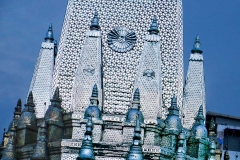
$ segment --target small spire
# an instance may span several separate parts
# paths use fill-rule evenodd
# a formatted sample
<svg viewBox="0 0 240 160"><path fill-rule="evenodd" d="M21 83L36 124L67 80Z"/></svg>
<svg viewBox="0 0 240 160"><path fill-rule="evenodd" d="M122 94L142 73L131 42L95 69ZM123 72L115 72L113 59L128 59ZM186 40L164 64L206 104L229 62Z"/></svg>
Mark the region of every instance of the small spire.
<svg viewBox="0 0 240 160"><path fill-rule="evenodd" d="M51 102L61 102L62 101L60 97L59 90L58 86L55 91L52 99L51 98Z"/></svg>
<svg viewBox="0 0 240 160"><path fill-rule="evenodd" d="M22 108L22 103L20 97L17 102L17 106L15 108L15 112L21 112Z"/></svg>
<svg viewBox="0 0 240 160"><path fill-rule="evenodd" d="M177 106L177 96L176 98L175 94L171 100L171 105L168 109L169 113L169 115L179 115L179 108Z"/></svg>
<svg viewBox="0 0 240 160"><path fill-rule="evenodd" d="M138 88L137 88L134 93L133 101L140 101L140 93Z"/></svg>
<svg viewBox="0 0 240 160"><path fill-rule="evenodd" d="M81 148L79 152L79 157L78 155L77 160L81 160L86 159L91 160L95 160L93 148L92 143L92 130L93 126L92 122L92 118L90 118L92 117L88 118L88 120L86 124L86 131L84 135L84 137Z"/></svg>
<svg viewBox="0 0 240 160"><path fill-rule="evenodd" d="M98 98L98 89L96 83L93 88L91 98Z"/></svg>
<svg viewBox="0 0 240 160"><path fill-rule="evenodd" d="M204 124L204 120L205 120L203 113L203 107L202 104L199 108L198 114L197 115L195 119L198 124Z"/></svg>
<svg viewBox="0 0 240 160"><path fill-rule="evenodd" d="M34 108L35 106L34 102L33 101L33 95L32 91L30 91L27 99L27 103L24 105L25 107L23 111L31 112L35 112Z"/></svg>
<svg viewBox="0 0 240 160"><path fill-rule="evenodd" d="M94 16L91 21L91 23L90 30L100 30L99 21L98 13L97 10L94 14Z"/></svg>
<svg viewBox="0 0 240 160"><path fill-rule="evenodd" d="M51 44L54 40L53 32L52 25L51 23L50 23L47 33L46 32L45 42L50 42Z"/></svg>
<svg viewBox="0 0 240 160"><path fill-rule="evenodd" d="M32 91L30 91L28 97L27 101L27 105L35 106L34 105L33 99L33 95Z"/></svg>
<svg viewBox="0 0 240 160"><path fill-rule="evenodd" d="M90 104L93 105L98 105L99 104L98 97L98 89L96 83L93 88L91 97L90 98Z"/></svg>
<svg viewBox="0 0 240 160"><path fill-rule="evenodd" d="M202 50L200 48L200 40L199 35L197 35L195 41L193 48L191 51L193 53L202 53Z"/></svg>
<svg viewBox="0 0 240 160"><path fill-rule="evenodd" d="M150 29L148 30L150 34L158 34L159 32L158 27L157 18L155 15L152 21L152 24L150 25Z"/></svg>

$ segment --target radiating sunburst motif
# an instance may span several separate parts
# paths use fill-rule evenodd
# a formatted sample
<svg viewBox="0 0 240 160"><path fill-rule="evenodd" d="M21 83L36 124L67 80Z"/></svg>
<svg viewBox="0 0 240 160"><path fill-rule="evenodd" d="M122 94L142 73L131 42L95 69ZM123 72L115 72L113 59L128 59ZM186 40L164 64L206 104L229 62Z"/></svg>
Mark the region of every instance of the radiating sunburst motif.
<svg viewBox="0 0 240 160"><path fill-rule="evenodd" d="M134 47L135 44L137 39L136 34L132 31L124 27L117 27L111 31L110 32L108 35L108 43L109 47L113 49L114 51L119 52L126 52L130 50Z"/></svg>

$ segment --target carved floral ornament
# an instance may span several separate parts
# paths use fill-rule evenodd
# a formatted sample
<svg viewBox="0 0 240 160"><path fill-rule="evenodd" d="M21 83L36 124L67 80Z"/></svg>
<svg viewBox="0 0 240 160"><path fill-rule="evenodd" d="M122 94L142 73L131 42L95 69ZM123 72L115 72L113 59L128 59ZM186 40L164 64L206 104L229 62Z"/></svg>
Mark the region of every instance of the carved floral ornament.
<svg viewBox="0 0 240 160"><path fill-rule="evenodd" d="M110 48L117 52L122 52L120 53L126 52L130 50L134 47L135 44L137 39L136 34L132 31L124 27L117 27L110 31L110 33L108 35L108 44Z"/></svg>

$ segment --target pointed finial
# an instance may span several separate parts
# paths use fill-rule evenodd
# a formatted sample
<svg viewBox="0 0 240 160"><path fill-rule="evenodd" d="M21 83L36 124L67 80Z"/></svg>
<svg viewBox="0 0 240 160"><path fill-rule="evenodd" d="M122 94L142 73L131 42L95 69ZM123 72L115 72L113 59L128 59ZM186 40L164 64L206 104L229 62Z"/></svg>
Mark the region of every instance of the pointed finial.
<svg viewBox="0 0 240 160"><path fill-rule="evenodd" d="M140 101L140 93L138 88L137 88L134 93L133 101Z"/></svg>
<svg viewBox="0 0 240 160"><path fill-rule="evenodd" d="M171 110L179 110L177 106L177 96L176 98L175 94L171 100L171 106L168 108Z"/></svg>
<svg viewBox="0 0 240 160"><path fill-rule="evenodd" d="M198 34L195 39L195 42L192 50L190 51L193 53L202 53L202 50L200 48L200 39Z"/></svg>
<svg viewBox="0 0 240 160"><path fill-rule="evenodd" d="M58 86L55 91L52 99L51 98L51 102L61 102L62 101L60 97L59 90Z"/></svg>
<svg viewBox="0 0 240 160"><path fill-rule="evenodd" d="M91 30L100 30L99 21L98 13L99 12L95 11L94 16L91 21L90 31Z"/></svg>
<svg viewBox="0 0 240 160"><path fill-rule="evenodd" d="M168 109L169 113L168 115L177 115L178 117L179 113L179 109L177 105L177 96L176 98L175 94L171 100L171 105Z"/></svg>
<svg viewBox="0 0 240 160"><path fill-rule="evenodd" d="M22 103L20 98L19 97L17 104L17 106L22 106Z"/></svg>
<svg viewBox="0 0 240 160"><path fill-rule="evenodd" d="M202 104L199 108L198 114L199 116L203 116L203 108Z"/></svg>
<svg viewBox="0 0 240 160"><path fill-rule="evenodd" d="M93 88L91 97L94 98L98 98L98 89L96 83Z"/></svg>
<svg viewBox="0 0 240 160"><path fill-rule="evenodd" d="M17 102L17 106L15 108L15 112L21 112L22 108L22 103L20 97Z"/></svg>
<svg viewBox="0 0 240 160"><path fill-rule="evenodd" d="M33 99L33 95L32 91L30 91L27 99L27 103L24 105L25 107L23 111L24 113L24 111L31 112L35 112L34 108L35 106Z"/></svg>
<svg viewBox="0 0 240 160"><path fill-rule="evenodd" d="M203 112L203 107L202 104L199 108L198 113L195 119L197 123L202 124L204 124L204 120L205 120Z"/></svg>
<svg viewBox="0 0 240 160"><path fill-rule="evenodd" d="M46 42L48 42L52 43L54 40L53 33L52 24L50 24L48 30L46 34L45 41Z"/></svg>
<svg viewBox="0 0 240 160"><path fill-rule="evenodd" d="M34 105L33 99L33 95L32 91L30 91L28 97L27 101L27 105Z"/></svg>
<svg viewBox="0 0 240 160"><path fill-rule="evenodd" d="M150 34L158 34L159 32L158 27L157 18L155 15L150 26L150 29L148 30Z"/></svg>

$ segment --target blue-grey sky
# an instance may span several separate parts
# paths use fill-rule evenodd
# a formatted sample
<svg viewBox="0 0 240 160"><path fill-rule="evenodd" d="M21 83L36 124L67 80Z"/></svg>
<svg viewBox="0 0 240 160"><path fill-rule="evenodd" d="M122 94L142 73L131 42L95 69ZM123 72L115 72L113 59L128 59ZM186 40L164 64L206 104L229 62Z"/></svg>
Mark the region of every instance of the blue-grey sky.
<svg viewBox="0 0 240 160"><path fill-rule="evenodd" d="M199 34L200 36L204 58L207 104L207 110L231 115L240 116L239 108L240 100L240 52L238 47L240 46L240 0L234 0L228 1L224 0L183 0L184 45L184 55L185 75L187 70L189 56L196 34ZM5 0L1 0L0 3L0 138L4 127L7 128L13 116L14 108L19 97L25 103L26 96L30 84L36 61L38 56L41 43L44 39L49 23L53 24L54 35L55 39L59 41L63 21L67 2L67 0Z"/></svg>

